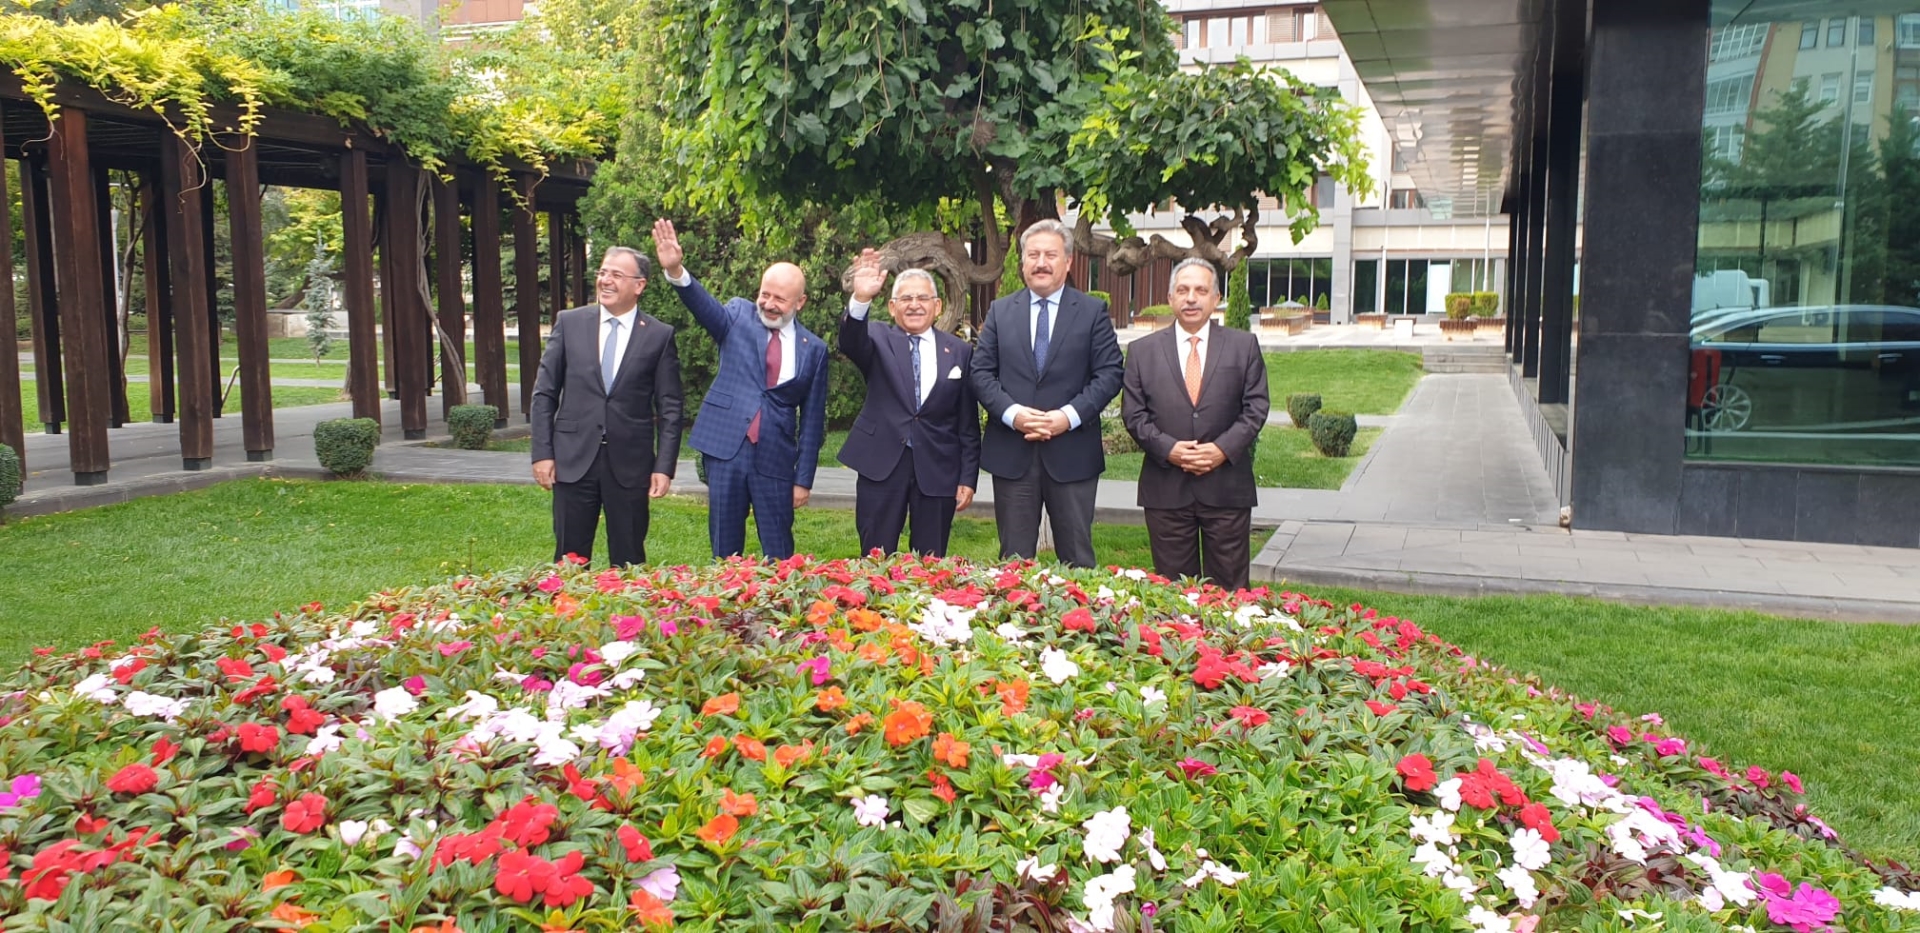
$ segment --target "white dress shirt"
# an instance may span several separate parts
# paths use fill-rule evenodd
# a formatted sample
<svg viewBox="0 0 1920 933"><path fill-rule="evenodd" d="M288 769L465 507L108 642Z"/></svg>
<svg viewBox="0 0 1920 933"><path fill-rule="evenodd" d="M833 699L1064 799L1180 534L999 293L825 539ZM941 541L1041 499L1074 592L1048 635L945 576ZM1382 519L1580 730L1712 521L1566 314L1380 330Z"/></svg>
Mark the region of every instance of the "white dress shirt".
<svg viewBox="0 0 1920 933"><path fill-rule="evenodd" d="M1198 334L1187 332L1178 322L1174 326L1177 337L1177 357L1182 377L1186 376L1189 355L1194 347L1192 340L1197 337L1199 341L1198 348L1200 368L1203 374L1210 344L1211 322L1204 322Z"/></svg>
<svg viewBox="0 0 1920 933"><path fill-rule="evenodd" d="M1057 332L1062 299L1064 295L1064 286L1051 295L1041 296L1030 289L1029 348L1037 341L1040 309L1039 302L1044 298L1048 303L1047 311L1049 330L1049 351L1050 355L1054 336ZM1014 426L1015 417L1020 411L1036 409L1017 404L1011 405L1003 414L1002 423L1011 430ZM1082 420L1079 411L1070 405L1060 409L1069 421L1069 430L1077 430L1081 425Z"/></svg>
<svg viewBox="0 0 1920 933"><path fill-rule="evenodd" d="M609 333L608 322L616 319L620 321L615 349L614 379L617 377L631 339L633 328L640 322L636 307L621 315L615 315L602 306L600 306L599 329L596 341L596 360L604 359L606 339ZM610 382L606 388L612 387Z"/></svg>
<svg viewBox="0 0 1920 933"><path fill-rule="evenodd" d="M919 394L916 404L923 405L942 374L938 370L938 362L933 329L920 334L917 343L920 360L921 385L916 388ZM854 321L865 321L870 310L870 303L849 299L848 314ZM908 333L909 349L916 346L915 335Z"/></svg>

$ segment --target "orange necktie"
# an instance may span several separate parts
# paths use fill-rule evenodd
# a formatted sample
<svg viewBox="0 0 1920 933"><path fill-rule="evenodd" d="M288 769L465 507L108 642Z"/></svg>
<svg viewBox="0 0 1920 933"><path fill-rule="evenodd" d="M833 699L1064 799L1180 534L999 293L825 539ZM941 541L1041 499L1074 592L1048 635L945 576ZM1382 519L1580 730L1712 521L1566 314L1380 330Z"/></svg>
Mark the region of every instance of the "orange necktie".
<svg viewBox="0 0 1920 933"><path fill-rule="evenodd" d="M1198 349L1201 340L1199 336L1189 337L1190 349L1185 368L1185 379L1187 391L1191 403L1197 407L1200 396L1202 376L1202 364Z"/></svg>

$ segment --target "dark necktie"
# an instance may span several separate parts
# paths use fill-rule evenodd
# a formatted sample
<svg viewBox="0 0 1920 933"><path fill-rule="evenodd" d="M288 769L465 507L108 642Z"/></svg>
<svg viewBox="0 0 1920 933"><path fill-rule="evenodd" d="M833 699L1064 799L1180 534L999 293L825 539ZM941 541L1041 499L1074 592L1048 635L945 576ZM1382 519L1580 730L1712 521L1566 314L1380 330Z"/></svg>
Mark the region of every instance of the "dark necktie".
<svg viewBox="0 0 1920 933"><path fill-rule="evenodd" d="M603 349L601 364L603 379L603 388L610 391L616 371L618 338L621 321L616 317L610 317L608 321L608 332Z"/></svg>
<svg viewBox="0 0 1920 933"><path fill-rule="evenodd" d="M1050 342L1049 338L1048 299L1041 297L1038 301L1038 312L1033 347L1036 373L1043 370Z"/></svg>
<svg viewBox="0 0 1920 933"><path fill-rule="evenodd" d="M766 366L765 387L771 388L778 384L781 369L782 351L779 331L773 329L769 334L769 340L765 356ZM759 431L762 414L757 410L747 430L747 438L751 444L759 441Z"/></svg>
<svg viewBox="0 0 1920 933"><path fill-rule="evenodd" d="M921 355L918 348L921 337L917 335L910 335L910 350L913 379L914 405L916 412L920 408L924 395L923 388Z"/></svg>

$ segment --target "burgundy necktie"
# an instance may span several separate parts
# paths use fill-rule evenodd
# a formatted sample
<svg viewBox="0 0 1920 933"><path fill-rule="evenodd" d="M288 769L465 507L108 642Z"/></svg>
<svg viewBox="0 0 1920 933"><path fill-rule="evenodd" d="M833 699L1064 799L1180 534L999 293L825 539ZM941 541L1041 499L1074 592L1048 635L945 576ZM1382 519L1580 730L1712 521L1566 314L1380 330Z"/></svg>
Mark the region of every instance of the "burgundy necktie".
<svg viewBox="0 0 1920 933"><path fill-rule="evenodd" d="M770 337L765 355L766 367L765 386L771 388L778 384L781 369L782 355L780 336L779 331L769 331ZM761 413L757 410L747 430L747 438L750 443L758 444Z"/></svg>

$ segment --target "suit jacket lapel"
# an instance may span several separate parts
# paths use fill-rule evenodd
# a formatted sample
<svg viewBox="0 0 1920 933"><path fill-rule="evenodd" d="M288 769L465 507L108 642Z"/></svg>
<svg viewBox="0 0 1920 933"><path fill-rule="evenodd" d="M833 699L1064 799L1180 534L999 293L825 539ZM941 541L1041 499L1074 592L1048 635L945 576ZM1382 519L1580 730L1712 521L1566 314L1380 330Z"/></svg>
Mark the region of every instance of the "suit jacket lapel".
<svg viewBox="0 0 1920 933"><path fill-rule="evenodd" d="M627 326L630 332L627 346L622 354L620 363L615 375L615 386L619 385L638 365L637 361L640 355L639 349L643 338L650 335L643 313L636 309L630 316ZM607 387L607 394L611 396L613 387Z"/></svg>
<svg viewBox="0 0 1920 933"><path fill-rule="evenodd" d="M885 328L887 346L891 362L889 366L890 377L895 381L900 390L900 396L908 401L910 411L915 400L913 391L911 347L912 343L909 335L897 326L890 325Z"/></svg>
<svg viewBox="0 0 1920 933"><path fill-rule="evenodd" d="M577 359L584 360L593 375L593 380L605 396L609 390L605 384L600 365L599 352L599 330L602 326L599 307L595 305L587 308L585 313L577 316L585 321L585 326L573 328L572 335L573 346L568 350Z"/></svg>
<svg viewBox="0 0 1920 933"><path fill-rule="evenodd" d="M1177 394L1193 408L1192 402L1185 388L1185 359L1186 349L1183 345L1184 333L1177 322L1163 329L1168 337L1163 341L1166 347L1164 358L1169 367L1169 372L1177 389Z"/></svg>
<svg viewBox="0 0 1920 933"><path fill-rule="evenodd" d="M1215 375L1220 366L1225 344L1221 337L1223 329L1220 325L1209 322L1207 332L1207 341L1208 347L1202 369L1201 395L1204 399L1207 388L1213 384Z"/></svg>

